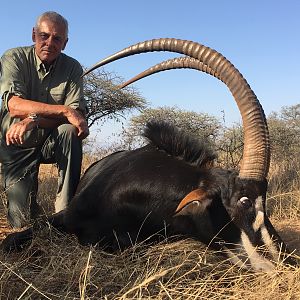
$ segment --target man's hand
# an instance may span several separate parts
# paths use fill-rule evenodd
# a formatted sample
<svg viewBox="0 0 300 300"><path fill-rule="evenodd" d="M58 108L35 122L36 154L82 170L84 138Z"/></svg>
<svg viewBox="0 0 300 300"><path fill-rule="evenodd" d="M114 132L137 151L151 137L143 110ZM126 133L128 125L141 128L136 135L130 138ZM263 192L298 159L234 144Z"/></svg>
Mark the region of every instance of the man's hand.
<svg viewBox="0 0 300 300"><path fill-rule="evenodd" d="M6 144L8 145L15 144L19 145L23 144L25 132L34 129L36 126L36 122L33 120L29 118L25 118L19 122L12 125L8 130L6 134Z"/></svg>
<svg viewBox="0 0 300 300"><path fill-rule="evenodd" d="M85 119L81 113L80 111L67 107L67 112L65 115L70 124L74 125L78 130L78 137L80 137L82 139L86 138L89 134L89 130L88 125Z"/></svg>
<svg viewBox="0 0 300 300"><path fill-rule="evenodd" d="M40 122L41 128L54 128L61 124L66 122L65 117L67 121L78 129L78 137L83 139L89 135L89 129L86 121L83 115L80 111L64 105L54 105L50 104L42 103L35 101L24 99L17 96L12 96L8 103L10 113L12 117L16 117L24 120L28 119L26 117L31 113L35 113L41 118ZM11 128L14 132L9 134L8 140L11 142L9 144L16 143L16 141L12 134L15 134L15 130ZM32 126L30 129L24 128L25 131L32 129ZM50 122L50 126L47 122L47 118ZM57 120L57 121L53 123L53 120ZM21 138L17 138L18 142ZM19 131L16 133L19 134ZM21 134L24 135L24 132Z"/></svg>

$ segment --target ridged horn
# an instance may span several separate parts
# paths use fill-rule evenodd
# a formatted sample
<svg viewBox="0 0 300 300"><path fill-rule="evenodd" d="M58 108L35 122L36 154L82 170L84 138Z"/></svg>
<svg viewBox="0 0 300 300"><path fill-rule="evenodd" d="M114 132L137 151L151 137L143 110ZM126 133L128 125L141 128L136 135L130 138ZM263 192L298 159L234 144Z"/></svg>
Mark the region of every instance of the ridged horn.
<svg viewBox="0 0 300 300"><path fill-rule="evenodd" d="M198 70L204 72L213 76L219 79L219 74L217 74L210 68L202 62L198 60L191 57L179 57L171 59L170 59L157 64L142 72L125 82L119 85L119 88L123 88L137 81L146 77L162 71L166 71L168 70L185 68Z"/></svg>
<svg viewBox="0 0 300 300"><path fill-rule="evenodd" d="M242 117L244 133L244 141L243 158L239 174L240 177L245 179L264 180L267 176L269 168L270 158L270 147L268 129L264 112L256 96L243 76L234 66L234 65L221 54L210 48L192 41L168 38L163 38L144 41L126 48L102 60L96 64L84 73L85 75L99 67L124 57L147 52L160 51L169 51L183 54L196 59L212 71L211 75L218 74L218 78L226 84L233 96L239 108Z"/></svg>

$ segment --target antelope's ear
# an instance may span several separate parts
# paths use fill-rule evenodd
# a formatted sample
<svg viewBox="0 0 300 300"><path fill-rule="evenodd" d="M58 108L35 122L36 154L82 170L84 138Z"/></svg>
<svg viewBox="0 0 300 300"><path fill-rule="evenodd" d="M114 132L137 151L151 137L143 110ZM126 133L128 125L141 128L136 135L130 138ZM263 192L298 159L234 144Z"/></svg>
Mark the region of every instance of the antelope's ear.
<svg viewBox="0 0 300 300"><path fill-rule="evenodd" d="M176 208L174 216L187 215L192 215L199 214L203 213L210 204L212 200L208 198L207 197L207 193L200 189L196 189L191 192L184 197Z"/></svg>

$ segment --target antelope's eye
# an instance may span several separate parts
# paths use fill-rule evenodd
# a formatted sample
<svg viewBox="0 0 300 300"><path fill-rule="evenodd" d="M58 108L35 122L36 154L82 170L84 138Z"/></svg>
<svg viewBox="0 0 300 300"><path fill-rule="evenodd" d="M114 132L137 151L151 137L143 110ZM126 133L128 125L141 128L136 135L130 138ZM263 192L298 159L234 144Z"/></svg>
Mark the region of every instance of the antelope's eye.
<svg viewBox="0 0 300 300"><path fill-rule="evenodd" d="M252 202L250 201L248 197L243 197L239 199L239 203L241 204L243 208L250 208L252 206Z"/></svg>

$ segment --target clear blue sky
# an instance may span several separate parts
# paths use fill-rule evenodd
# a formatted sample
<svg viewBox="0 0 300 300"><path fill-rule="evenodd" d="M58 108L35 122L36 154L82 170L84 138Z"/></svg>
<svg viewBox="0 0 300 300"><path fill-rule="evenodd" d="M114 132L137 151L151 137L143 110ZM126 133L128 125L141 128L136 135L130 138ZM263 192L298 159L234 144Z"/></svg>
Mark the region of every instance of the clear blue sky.
<svg viewBox="0 0 300 300"><path fill-rule="evenodd" d="M279 111L282 106L300 104L300 0L254 0L248 1L238 0L182 1L152 0L102 1L96 0L76 1L48 0L12 1L2 0L1 5L1 36L0 53L11 47L31 44L31 31L37 16L46 10L56 10L68 19L70 28L69 41L65 52L79 60L81 64L88 67L105 57L132 44L152 38L171 37L197 41L222 53L240 70L260 100L267 115L272 111ZM233 98L225 85L208 75L192 70L174 70L160 73L142 80L136 86L140 92L154 106L175 105L183 109L209 113L221 118L224 109L227 122L239 121L240 117ZM146 68L167 58L174 57L171 53L156 53L139 54L105 66L107 70L116 72L125 79L130 78Z"/></svg>

